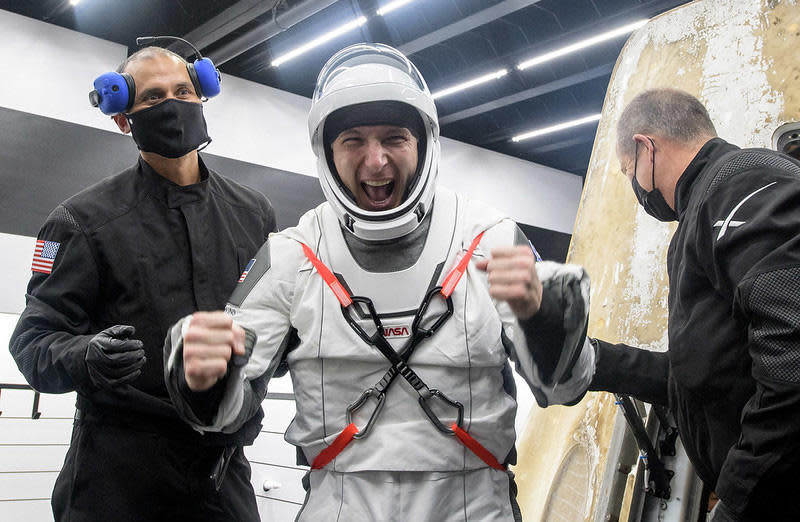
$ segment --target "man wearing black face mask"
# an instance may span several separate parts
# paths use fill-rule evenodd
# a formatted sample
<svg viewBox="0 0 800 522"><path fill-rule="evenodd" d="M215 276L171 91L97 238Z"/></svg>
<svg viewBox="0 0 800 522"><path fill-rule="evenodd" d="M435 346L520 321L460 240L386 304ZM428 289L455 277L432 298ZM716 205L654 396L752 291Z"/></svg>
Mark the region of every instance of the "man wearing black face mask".
<svg viewBox="0 0 800 522"><path fill-rule="evenodd" d="M767 149L741 149L719 138L704 106L690 94L672 89L655 89L640 94L626 107L617 125L617 153L623 173L631 180L634 193L646 212L660 221L679 221L668 250L669 300L668 352L660 353L595 340L596 366L590 389L628 394L648 402L669 406L676 419L684 447L700 478L719 498L710 519L714 521L796 521L799 488L795 473L800 467L800 234L800 161Z"/></svg>
<svg viewBox="0 0 800 522"><path fill-rule="evenodd" d="M21 371L38 391L52 393L78 391L77 410L70 449L55 485L52 502L55 520L86 521L108 520L127 521L194 520L256 521L258 514L243 445L251 444L260 429L260 414L234 433L200 435L178 418L163 382L162 343L169 326L187 313L223 307L249 260L276 226L273 209L262 194L231 181L206 168L196 149L210 142L200 100L181 57L161 48L145 48L128 58L117 71L132 75L136 94L129 112L112 117L124 133L131 132L141 154L137 164L65 201L53 211L41 229L26 306L9 345Z"/></svg>
<svg viewBox="0 0 800 522"><path fill-rule="evenodd" d="M649 215L660 221L666 222L678 220L678 216L674 208L674 202L671 206L666 200L660 189L657 188L655 181L655 143L652 138L638 134L633 139L635 143L634 152L634 169L630 177L633 190L638 202ZM643 188L637 178L637 170L640 142L644 142L647 150L650 155L651 171L650 184L652 188L649 192ZM674 158L678 155L694 157L698 151L690 150L684 152L680 149L671 151L670 158ZM627 167L622 166L623 173L627 175Z"/></svg>

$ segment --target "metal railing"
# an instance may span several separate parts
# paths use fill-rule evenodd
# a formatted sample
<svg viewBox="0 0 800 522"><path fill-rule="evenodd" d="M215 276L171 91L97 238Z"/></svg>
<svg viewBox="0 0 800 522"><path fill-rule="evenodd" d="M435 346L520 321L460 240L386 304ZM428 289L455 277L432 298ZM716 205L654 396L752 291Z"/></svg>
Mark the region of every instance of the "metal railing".
<svg viewBox="0 0 800 522"><path fill-rule="evenodd" d="M39 409L40 393L27 384L0 383L0 399L2 399L2 390L29 390L34 392L31 414L31 419L39 419L43 413ZM285 400L294 400L294 394L292 393L269 392L264 399ZM2 416L3 411L0 409L0 416Z"/></svg>
<svg viewBox="0 0 800 522"><path fill-rule="evenodd" d="M11 390L29 390L34 392L31 415L31 419L39 419L42 413L39 410L40 393L27 384L22 384L0 383L0 399L2 396L2 390L6 389ZM0 416L3 414L2 410L0 410Z"/></svg>

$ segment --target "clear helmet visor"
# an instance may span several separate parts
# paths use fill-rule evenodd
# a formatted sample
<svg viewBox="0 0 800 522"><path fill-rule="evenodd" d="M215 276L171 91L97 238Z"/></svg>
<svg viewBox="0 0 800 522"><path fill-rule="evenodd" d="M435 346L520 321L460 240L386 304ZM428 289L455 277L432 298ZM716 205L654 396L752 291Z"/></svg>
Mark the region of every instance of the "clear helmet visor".
<svg viewBox="0 0 800 522"><path fill-rule="evenodd" d="M360 87L375 79L375 76L365 78L356 71L373 71L377 68L381 69L381 83L394 83L398 85L406 85L413 90L430 95L427 85L416 67L401 53L395 49L381 44L358 44L346 48L336 54L328 61L320 72L312 99L312 104L316 105L328 92L355 87Z"/></svg>

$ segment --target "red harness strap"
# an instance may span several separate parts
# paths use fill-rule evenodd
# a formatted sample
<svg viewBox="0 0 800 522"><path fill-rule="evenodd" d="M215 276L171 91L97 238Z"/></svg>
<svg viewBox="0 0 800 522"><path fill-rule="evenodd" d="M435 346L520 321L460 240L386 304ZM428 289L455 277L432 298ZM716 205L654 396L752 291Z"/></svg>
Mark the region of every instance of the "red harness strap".
<svg viewBox="0 0 800 522"><path fill-rule="evenodd" d="M339 301L342 307L348 307L352 302L350 295L333 273L317 258L309 247L303 243L301 243L304 252L306 256L313 265Z"/></svg>
<svg viewBox="0 0 800 522"><path fill-rule="evenodd" d="M455 423L450 426L459 440L464 445L489 466L495 469L503 471L506 470L505 466L501 465L497 459L483 446L475 439Z"/></svg>
<svg viewBox="0 0 800 522"><path fill-rule="evenodd" d="M442 290L441 292L444 297L449 297L452 293L463 275L475 249L482 238L484 232L480 232L473 240L470 246L465 254L454 269L447 275L442 285Z"/></svg>
<svg viewBox="0 0 800 522"><path fill-rule="evenodd" d="M353 440L353 436L358 432L358 428L354 423L350 423L336 438L331 445L321 451L314 460L311 467L312 470L317 470L323 468L331 461Z"/></svg>
<svg viewBox="0 0 800 522"><path fill-rule="evenodd" d="M311 469L316 470L322 469L349 445L358 431L357 426L353 423L349 423L327 448L323 449L312 462ZM339 301L342 307L346 307L353 303L350 295L341 283L325 264L319 260L307 245L301 243L304 253ZM489 466L498 470L505 471L505 467L481 444L455 423L450 426L459 441ZM482 239L483 231L476 236L465 254L456 266L448 274L444 280L441 292L444 297L450 297L464 273L475 249Z"/></svg>

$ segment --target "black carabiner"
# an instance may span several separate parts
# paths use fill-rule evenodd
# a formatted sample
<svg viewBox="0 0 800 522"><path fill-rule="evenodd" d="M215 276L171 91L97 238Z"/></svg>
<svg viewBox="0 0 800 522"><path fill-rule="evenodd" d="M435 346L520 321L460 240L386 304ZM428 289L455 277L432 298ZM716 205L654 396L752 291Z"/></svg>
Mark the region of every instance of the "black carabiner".
<svg viewBox="0 0 800 522"><path fill-rule="evenodd" d="M419 399L419 403L425 413L437 429L442 432L449 435L454 435L455 433L450 427L441 422L441 421L432 410L427 401L437 398L449 406L456 409L458 411L456 424L459 428L463 428L463 417L464 407L460 402L451 400L437 389L430 389L428 394L424 395L420 394Z"/></svg>
<svg viewBox="0 0 800 522"><path fill-rule="evenodd" d="M449 296L446 297L441 294L442 286L437 286L428 291L418 309L412 324L412 331L415 337L419 335L420 340L431 336L452 316L454 309L452 298ZM436 295L440 295L445 299L446 309L429 328L423 328L421 323L428 308Z"/></svg>
<svg viewBox="0 0 800 522"><path fill-rule="evenodd" d="M368 344L374 346L378 339L382 337L383 329L382 324L370 298L359 296L351 296L351 304L346 307L342 306L342 313L346 321L362 340ZM365 331L358 322L357 318L350 314L350 309L355 314L366 316L370 318L375 328L375 332L371 335ZM364 312L358 305L363 305L366 309L367 314L362 313Z"/></svg>
<svg viewBox="0 0 800 522"><path fill-rule="evenodd" d="M427 292L412 322L412 335L398 353L384 337L382 325L371 299L361 296L351 296L351 303L347 306L342 306L342 312L346 321L359 337L368 344L376 348L393 364L376 385L368 389L354 402L347 408L347 422L351 425L353 414L365 404L368 399L374 398L377 403L365 427L357 432L353 438L363 438L368 434L384 404L386 391L399 374L418 392L421 407L436 428L445 434L454 435L454 431L448 426L444 425L427 403L432 399L439 399L447 405L457 410L457 424L460 428L463 423L463 405L456 401L452 401L436 389L429 389L407 363L416 346L424 339L431 336L452 316L454 308L451 297L441 294L442 286L437 286ZM421 324L430 305L437 294L445 300L445 308L429 328L425 328ZM359 323L359 319L371 318L375 331L370 335Z"/></svg>
<svg viewBox="0 0 800 522"><path fill-rule="evenodd" d="M370 398L374 398L377 402L374 409L369 418L366 425L353 436L354 439L359 439L366 436L369 432L383 407L385 400L385 393L374 388L369 388L363 392L359 398L348 406L346 413L347 423L351 425L354 413L358 411Z"/></svg>

